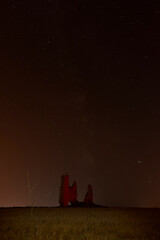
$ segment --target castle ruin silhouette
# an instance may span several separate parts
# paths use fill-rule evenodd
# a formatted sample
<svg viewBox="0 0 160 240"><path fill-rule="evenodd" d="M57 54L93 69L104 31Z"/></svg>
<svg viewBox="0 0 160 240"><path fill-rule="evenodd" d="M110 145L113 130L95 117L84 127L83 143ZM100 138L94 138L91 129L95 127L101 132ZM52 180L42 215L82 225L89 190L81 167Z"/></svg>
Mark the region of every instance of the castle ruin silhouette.
<svg viewBox="0 0 160 240"><path fill-rule="evenodd" d="M69 186L69 176L67 173L61 176L61 181L59 197L59 202L61 207L66 207L70 204L73 207L82 207L99 206L95 204L93 202L93 192L91 184L88 185L87 193L86 194L83 202L79 202L77 199L77 184L75 180L72 185L73 186Z"/></svg>

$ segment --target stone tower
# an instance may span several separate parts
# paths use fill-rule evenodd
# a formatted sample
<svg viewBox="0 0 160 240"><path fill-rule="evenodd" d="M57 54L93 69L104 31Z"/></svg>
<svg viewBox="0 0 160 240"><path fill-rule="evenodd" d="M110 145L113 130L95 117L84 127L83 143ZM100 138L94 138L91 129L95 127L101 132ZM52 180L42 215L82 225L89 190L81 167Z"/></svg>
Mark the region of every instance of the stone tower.
<svg viewBox="0 0 160 240"><path fill-rule="evenodd" d="M77 201L77 185L75 180L72 186L69 186L69 176L66 172L66 174L61 176L61 184L60 189L59 200L60 206L66 207L66 205L67 207L70 201L71 205L75 204Z"/></svg>
<svg viewBox="0 0 160 240"><path fill-rule="evenodd" d="M89 204L93 203L93 194L92 187L89 183L88 187L87 192L84 199L84 203Z"/></svg>
<svg viewBox="0 0 160 240"><path fill-rule="evenodd" d="M67 207L70 200L69 185L69 176L66 172L66 174L61 176L61 184L60 189L59 200L60 206L66 207L66 205Z"/></svg>

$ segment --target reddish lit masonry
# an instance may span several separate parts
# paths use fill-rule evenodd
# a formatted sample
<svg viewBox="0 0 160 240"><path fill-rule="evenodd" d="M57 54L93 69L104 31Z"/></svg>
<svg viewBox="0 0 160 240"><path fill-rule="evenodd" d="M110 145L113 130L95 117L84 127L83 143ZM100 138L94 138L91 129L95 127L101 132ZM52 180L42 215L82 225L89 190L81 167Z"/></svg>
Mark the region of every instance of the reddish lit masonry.
<svg viewBox="0 0 160 240"><path fill-rule="evenodd" d="M88 189L83 202L79 202L77 199L77 185L76 181L74 181L72 186L69 186L69 176L66 172L66 174L61 176L61 182L59 198L59 202L61 207L67 207L69 204L70 202L71 206L89 206L93 204L93 194L92 187L89 183L88 188Z"/></svg>

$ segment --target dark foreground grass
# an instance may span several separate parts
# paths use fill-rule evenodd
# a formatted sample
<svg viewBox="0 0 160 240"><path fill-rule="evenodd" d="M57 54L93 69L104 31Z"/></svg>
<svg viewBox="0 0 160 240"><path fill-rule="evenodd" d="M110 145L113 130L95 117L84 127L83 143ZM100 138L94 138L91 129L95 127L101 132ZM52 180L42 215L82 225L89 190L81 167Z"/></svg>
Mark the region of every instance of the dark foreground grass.
<svg viewBox="0 0 160 240"><path fill-rule="evenodd" d="M121 239L128 240L130 239L135 240L160 240L160 209L130 209L108 208L33 208L35 209L27 208L10 208L8 209L0 209L0 240L123 240Z"/></svg>

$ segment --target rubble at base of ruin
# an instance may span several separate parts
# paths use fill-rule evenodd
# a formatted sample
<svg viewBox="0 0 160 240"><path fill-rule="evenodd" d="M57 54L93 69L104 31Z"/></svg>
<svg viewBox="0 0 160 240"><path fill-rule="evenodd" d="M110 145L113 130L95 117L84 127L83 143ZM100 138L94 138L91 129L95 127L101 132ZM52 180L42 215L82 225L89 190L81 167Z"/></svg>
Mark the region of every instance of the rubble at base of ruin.
<svg viewBox="0 0 160 240"><path fill-rule="evenodd" d="M77 199L77 185L75 180L72 186L69 186L69 176L66 172L66 174L61 176L61 183L59 197L59 202L61 207L67 207L69 204L74 207L78 207L99 206L93 203L93 192L92 187L89 183L88 187L87 192L86 194L83 202L79 202Z"/></svg>

